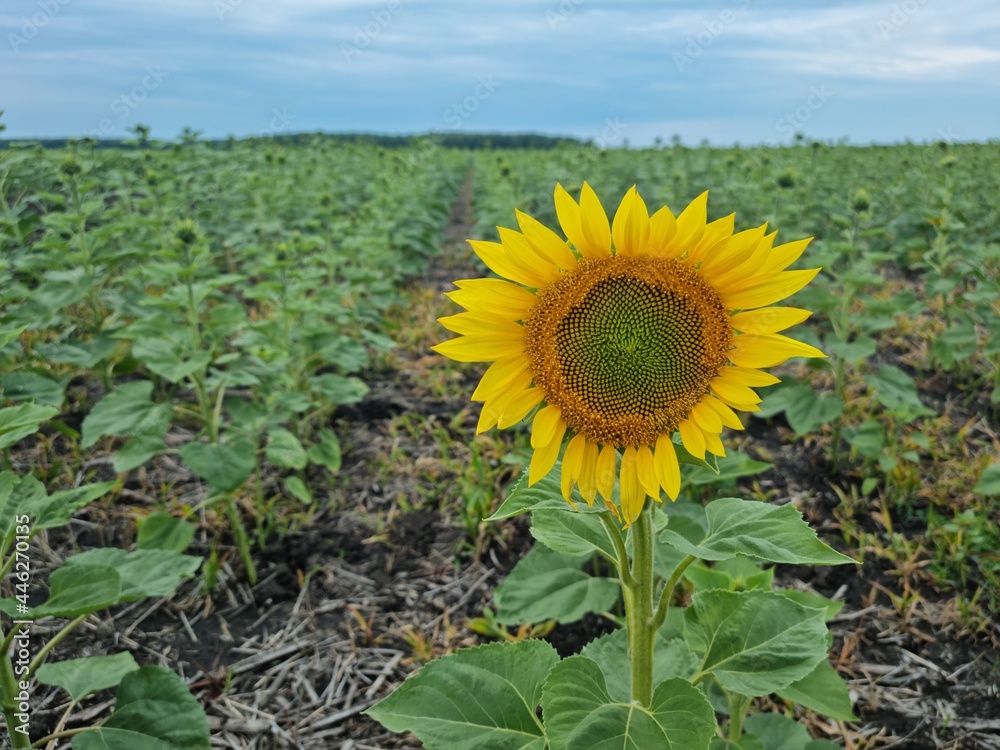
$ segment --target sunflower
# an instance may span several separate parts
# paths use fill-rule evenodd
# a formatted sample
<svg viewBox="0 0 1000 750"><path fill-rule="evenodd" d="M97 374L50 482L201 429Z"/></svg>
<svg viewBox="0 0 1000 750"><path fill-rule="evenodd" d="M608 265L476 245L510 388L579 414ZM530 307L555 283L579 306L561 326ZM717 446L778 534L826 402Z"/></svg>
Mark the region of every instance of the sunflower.
<svg viewBox="0 0 1000 750"><path fill-rule="evenodd" d="M432 347L452 360L491 362L471 398L483 404L476 432L512 426L532 413L529 486L550 473L562 452L561 493L569 503L574 486L590 506L599 494L612 512L631 524L649 496L661 501L661 490L675 500L681 484L674 434L693 457L725 456L720 434L724 428L744 429L736 411L758 412L761 399L753 389L779 381L760 369L777 365L792 357L825 357L820 350L779 333L809 317L808 310L771 306L805 286L820 270L786 270L803 252L811 238L775 246L766 225L734 233L734 214L708 223L706 191L676 217L666 206L651 215L634 186L625 194L611 223L597 195L585 182L578 202L560 185L555 188L555 210L566 239L522 211L515 212L520 231L499 227L500 243L469 240L477 256L500 277L457 281L449 297L467 311L438 321L460 336ZM611 499L618 477L620 512Z"/></svg>

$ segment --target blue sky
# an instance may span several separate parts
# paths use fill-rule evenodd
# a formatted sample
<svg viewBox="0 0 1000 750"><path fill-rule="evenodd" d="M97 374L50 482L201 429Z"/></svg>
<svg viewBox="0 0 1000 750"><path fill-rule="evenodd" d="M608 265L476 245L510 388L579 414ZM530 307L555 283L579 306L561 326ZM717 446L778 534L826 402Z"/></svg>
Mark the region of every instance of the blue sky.
<svg viewBox="0 0 1000 750"><path fill-rule="evenodd" d="M678 134L687 143L788 143L799 133L809 138L889 142L904 140L982 140L1000 137L1000 4L993 0L905 0L886 2L765 2L761 0L619 0L512 0L490 4L443 0L4 0L0 8L0 105L8 137L99 135L119 138L138 122L152 127L153 137L175 138L186 125L213 137L322 130L397 133L458 130L555 133L590 138L606 146L643 145Z"/></svg>

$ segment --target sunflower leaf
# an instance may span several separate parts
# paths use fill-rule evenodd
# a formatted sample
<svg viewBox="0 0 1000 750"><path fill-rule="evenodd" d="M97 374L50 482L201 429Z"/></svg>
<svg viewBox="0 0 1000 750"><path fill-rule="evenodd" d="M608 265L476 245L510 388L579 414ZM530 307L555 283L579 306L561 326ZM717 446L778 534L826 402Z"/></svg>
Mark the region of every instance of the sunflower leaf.
<svg viewBox="0 0 1000 750"><path fill-rule="evenodd" d="M825 624L825 610L804 607L774 592L758 590L737 592L714 589L695 593L690 607L685 610L684 639L694 652L703 655L701 671L713 675L726 690L749 696L761 696L786 688L810 674L827 655L827 628Z"/></svg>
<svg viewBox="0 0 1000 750"><path fill-rule="evenodd" d="M559 660L553 646L538 640L526 640L514 643L497 643L461 650L428 663L390 695L364 712L389 729L396 732L410 731L417 736L428 750L450 750L457 748L493 747L514 750L542 750L546 745L542 728L535 715L546 677Z"/></svg>
<svg viewBox="0 0 1000 750"><path fill-rule="evenodd" d="M608 512L606 506L599 502L590 507L575 488L571 496L576 508L562 499L559 478L561 471L561 462L557 462L554 468L544 477L533 485L528 486L528 473L526 469L509 492L507 497L497 510L485 520L494 521L511 517L525 512L539 510L553 510L590 513ZM617 501L617 486L613 497L613 501Z"/></svg>
<svg viewBox="0 0 1000 750"><path fill-rule="evenodd" d="M594 660L582 655L566 658L552 669L545 683L542 703L551 750L570 750L581 747L670 748L674 750L703 750L716 732L716 723L712 707L699 689L692 686L686 679L675 677L663 681L655 688L651 704L648 708L630 701L617 700L609 694L603 670Z"/></svg>
<svg viewBox="0 0 1000 750"><path fill-rule="evenodd" d="M705 506L710 530L698 544L693 544L685 537L668 527L661 532L661 540L667 542L683 553L707 560L727 560L739 554L760 560L779 563L829 565L856 562L850 558L837 552L819 540L815 532L803 519L800 512L791 505L775 506L765 503L734 498L721 498Z"/></svg>

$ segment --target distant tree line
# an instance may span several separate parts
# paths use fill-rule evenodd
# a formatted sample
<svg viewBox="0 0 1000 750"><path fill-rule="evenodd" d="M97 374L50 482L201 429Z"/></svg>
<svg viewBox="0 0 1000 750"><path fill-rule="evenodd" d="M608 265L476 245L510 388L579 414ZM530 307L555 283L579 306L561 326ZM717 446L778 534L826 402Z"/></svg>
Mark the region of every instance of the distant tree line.
<svg viewBox="0 0 1000 750"><path fill-rule="evenodd" d="M207 139L199 140L199 133L186 128L178 141L150 140L148 127L134 128L135 137L118 139L76 138L38 138L0 139L0 150L12 147L37 146L48 149L60 149L74 144L97 149L162 148L199 143L212 148L228 149L243 141L266 142L289 145L305 145L318 142L352 144L368 144L391 148L406 148L432 141L438 146L463 149L551 149L561 145L579 145L587 141L565 136L552 136L534 133L498 133L434 132L416 135L387 135L367 133L294 133L242 138Z"/></svg>

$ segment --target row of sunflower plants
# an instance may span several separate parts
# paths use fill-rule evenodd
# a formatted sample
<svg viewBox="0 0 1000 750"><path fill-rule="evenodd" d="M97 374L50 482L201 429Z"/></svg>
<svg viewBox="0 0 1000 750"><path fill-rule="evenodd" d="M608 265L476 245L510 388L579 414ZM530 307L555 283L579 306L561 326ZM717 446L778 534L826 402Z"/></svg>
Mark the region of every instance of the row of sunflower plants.
<svg viewBox="0 0 1000 750"><path fill-rule="evenodd" d="M194 536L195 527L163 512L148 515L140 527L134 551L111 547L75 553L48 570L47 595L35 579L44 568L33 540L67 526L75 513L97 499L115 493L118 481L85 484L50 493L34 475L0 470L0 576L8 587L0 604L0 705L12 749L38 747L60 739L70 739L74 750L116 747L149 748L169 746L209 750L209 725L201 705L177 674L159 666L140 666L130 652L52 660L87 617L114 605L172 595L183 580L192 576L200 566L203 558L183 553ZM30 436L59 412L55 407L27 403L0 409L0 447L8 449ZM57 725L40 737L31 722L36 700L36 682L67 693L66 707ZM83 700L99 691L116 689L115 707L108 717L93 727L66 728L67 719Z"/></svg>
<svg viewBox="0 0 1000 750"><path fill-rule="evenodd" d="M4 375L0 378L5 400L69 408L69 419L49 423L66 437L74 454L98 446L113 451L113 471L124 474L145 466L159 454L170 453L211 488L199 506L179 509L188 516L220 504L227 514L250 578L254 579L249 537L238 506L244 498L253 502L256 531L262 540L287 500L313 508L313 489L340 468L340 443L330 424L335 407L360 400L368 388L356 375L393 343L382 331L384 308L397 299L396 286L432 258L465 167L462 155L430 160L415 173L398 154L367 146L341 147L319 140L297 149L255 142L233 142L224 150L204 144L124 151L96 149L82 142L65 151L11 150L3 159L4 245L3 329L11 334L2 352Z"/></svg>

